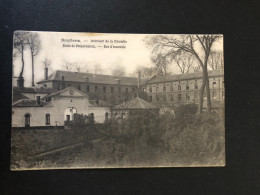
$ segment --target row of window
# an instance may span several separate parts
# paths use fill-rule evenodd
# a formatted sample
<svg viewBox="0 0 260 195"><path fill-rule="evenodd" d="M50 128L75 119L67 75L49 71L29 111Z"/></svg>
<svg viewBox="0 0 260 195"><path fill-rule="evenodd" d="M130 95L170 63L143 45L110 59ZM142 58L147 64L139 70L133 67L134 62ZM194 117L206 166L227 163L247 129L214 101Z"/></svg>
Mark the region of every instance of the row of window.
<svg viewBox="0 0 260 195"><path fill-rule="evenodd" d="M194 83L194 89L198 89L198 83ZM190 88L190 86L187 82L186 86L186 90L189 90ZM178 85L178 91L182 90L182 85ZM170 86L170 91L174 91L174 90L173 86ZM166 86L163 86L163 91L166 91ZM156 87L156 92L159 92L159 87ZM149 91L150 91L151 94L152 92L152 88L151 86Z"/></svg>
<svg viewBox="0 0 260 195"><path fill-rule="evenodd" d="M180 102L184 100L189 101L192 99L190 99L190 95L191 94L187 93L186 92L185 99L183 99L183 94L178 94L177 97L177 101ZM212 94L212 99L215 100L217 99L217 91L213 91ZM156 95L155 99L157 103L158 102L159 102L161 97L160 95ZM195 92L194 95L194 101L196 101L198 97L198 92ZM164 93L162 96L162 101L167 101L166 96ZM170 96L170 101L174 102L174 96L172 93ZM222 98L224 101L225 96L224 91L222 91ZM149 97L150 102L154 101L153 100L152 96L149 96ZM206 92L204 95L204 99L206 99Z"/></svg>
<svg viewBox="0 0 260 195"><path fill-rule="evenodd" d="M103 86L102 88L101 86L103 93L109 92L108 91L110 90L111 93L114 93L116 87L109 87ZM64 89L65 87L65 83L60 83L60 89ZM88 84L85 89L86 89L86 92L90 92L90 87ZM95 93L96 92L98 92L99 86L94 86ZM79 90L83 90L82 89L81 85L77 85L77 89ZM121 90L122 92L121 87L117 87L117 90L120 94ZM129 92L129 88L125 88L125 92L127 93ZM136 88L132 88L132 92L133 94L136 90ZM68 87L72 85L68 84L66 86Z"/></svg>
<svg viewBox="0 0 260 195"><path fill-rule="evenodd" d="M189 90L190 88L190 83L189 85L188 80L185 87L186 90ZM198 84L196 80L194 84L194 89L198 89ZM212 82L213 89L218 87L215 85L218 83L214 82L216 81ZM182 90L182 86L180 83L178 86L178 91L181 91ZM170 87L170 91L174 91L174 89L172 85ZM164 84L163 89L164 93L166 91L166 87ZM152 93L152 87L150 86L149 92ZM159 92L159 87L156 87L156 92ZM222 83L222 84L224 88L224 80Z"/></svg>
<svg viewBox="0 0 260 195"><path fill-rule="evenodd" d="M30 118L32 116L28 113L24 115L25 119L25 127L29 127L30 125ZM50 115L48 112L45 116L45 123L46 125L50 125Z"/></svg>

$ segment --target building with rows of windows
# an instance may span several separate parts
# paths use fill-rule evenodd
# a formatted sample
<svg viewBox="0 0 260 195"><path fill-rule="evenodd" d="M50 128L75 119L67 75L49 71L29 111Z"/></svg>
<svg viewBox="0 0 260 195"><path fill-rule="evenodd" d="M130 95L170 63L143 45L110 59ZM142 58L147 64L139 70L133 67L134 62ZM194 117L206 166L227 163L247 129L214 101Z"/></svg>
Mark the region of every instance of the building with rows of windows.
<svg viewBox="0 0 260 195"><path fill-rule="evenodd" d="M197 104L199 100L199 92L202 82L202 72L197 72L195 73L181 74L161 76L155 76L146 82L146 90L149 101L158 104L174 105L183 104L189 104L193 103ZM224 102L224 96L225 98L224 89L224 70L213 70L209 71L208 70L210 89L211 93L212 105L216 105ZM204 95L204 99L206 99L206 92Z"/></svg>
<svg viewBox="0 0 260 195"><path fill-rule="evenodd" d="M88 94L90 100L102 100L107 102L113 105L121 103L125 101L129 100L137 95L138 83L138 79L133 77L119 77L110 75L106 75L86 73L81 73L68 71L64 71L58 70L52 73L49 77L47 71L49 70L45 69L45 79L36 83L39 85L44 87L53 89L58 91L66 88L72 86L85 93Z"/></svg>

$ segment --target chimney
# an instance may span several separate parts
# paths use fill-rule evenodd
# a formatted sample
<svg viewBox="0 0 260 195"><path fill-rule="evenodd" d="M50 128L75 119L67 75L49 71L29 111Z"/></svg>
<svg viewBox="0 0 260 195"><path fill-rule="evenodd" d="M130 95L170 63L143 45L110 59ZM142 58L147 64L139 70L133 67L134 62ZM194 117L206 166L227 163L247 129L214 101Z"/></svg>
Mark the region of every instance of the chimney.
<svg viewBox="0 0 260 195"><path fill-rule="evenodd" d="M141 73L139 71L138 73L138 91L140 88L140 77Z"/></svg>
<svg viewBox="0 0 260 195"><path fill-rule="evenodd" d="M24 87L24 81L23 77L18 77L17 82L17 86L19 89L23 89Z"/></svg>
<svg viewBox="0 0 260 195"><path fill-rule="evenodd" d="M36 96L37 100L36 98L36 104L39 105L40 105L40 96Z"/></svg>
<svg viewBox="0 0 260 195"><path fill-rule="evenodd" d="M49 68L45 67L44 72L44 79L47 80L48 80L48 69Z"/></svg>

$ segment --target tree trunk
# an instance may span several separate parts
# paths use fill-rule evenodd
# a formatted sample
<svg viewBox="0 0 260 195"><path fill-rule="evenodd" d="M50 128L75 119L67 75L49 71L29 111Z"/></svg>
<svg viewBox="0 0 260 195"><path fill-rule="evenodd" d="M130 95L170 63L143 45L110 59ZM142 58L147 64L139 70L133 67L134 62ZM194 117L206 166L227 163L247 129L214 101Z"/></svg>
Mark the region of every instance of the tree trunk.
<svg viewBox="0 0 260 195"><path fill-rule="evenodd" d="M34 84L34 60L33 53L31 53L32 63L32 86L36 86Z"/></svg>
<svg viewBox="0 0 260 195"><path fill-rule="evenodd" d="M203 75L202 85L201 85L199 98L198 111L199 114L202 113L203 105L204 92L206 84L204 77ZM204 76L204 73L203 74Z"/></svg>
<svg viewBox="0 0 260 195"><path fill-rule="evenodd" d="M206 69L206 78L205 76L206 80L206 85L207 99L207 111L210 115L211 113L211 100L210 89L209 82L208 73Z"/></svg>
<svg viewBox="0 0 260 195"><path fill-rule="evenodd" d="M23 51L24 53L23 49L24 50L22 46L22 53L21 51L22 59L21 57L22 63L22 67L19 77L23 77L24 65L24 55Z"/></svg>

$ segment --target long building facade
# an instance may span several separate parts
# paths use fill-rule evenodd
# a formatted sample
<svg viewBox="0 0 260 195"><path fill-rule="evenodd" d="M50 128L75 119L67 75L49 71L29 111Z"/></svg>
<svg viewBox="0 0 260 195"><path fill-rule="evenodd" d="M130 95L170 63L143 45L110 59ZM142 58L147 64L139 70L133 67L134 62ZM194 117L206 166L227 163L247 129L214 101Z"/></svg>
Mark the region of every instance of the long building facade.
<svg viewBox="0 0 260 195"><path fill-rule="evenodd" d="M189 104L193 103L197 104L199 100L200 90L202 83L202 72L195 72L197 73L181 74L162 76L156 76L152 78L146 82L146 88L145 90L147 94L149 101L158 104L176 105L183 104ZM209 78L209 82L211 94L211 98L213 105L224 102L225 95L224 86L224 70L213 70L208 72ZM204 98L206 101L206 93L204 93Z"/></svg>
<svg viewBox="0 0 260 195"><path fill-rule="evenodd" d="M58 70L53 73L49 76L45 68L45 79L37 83L39 85L47 88L51 88L58 91L66 88L72 86L85 93L88 94L90 100L102 100L113 105L115 105L131 99L132 98L137 96L138 83L138 79L133 77L120 77L109 75L94 74L86 73L82 73Z"/></svg>

